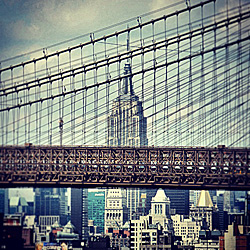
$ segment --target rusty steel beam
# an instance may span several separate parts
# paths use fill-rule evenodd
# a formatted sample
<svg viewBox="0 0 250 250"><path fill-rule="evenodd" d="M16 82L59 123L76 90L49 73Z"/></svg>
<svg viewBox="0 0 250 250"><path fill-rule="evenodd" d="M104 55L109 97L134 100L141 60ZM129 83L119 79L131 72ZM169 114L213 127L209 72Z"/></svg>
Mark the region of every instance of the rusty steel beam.
<svg viewBox="0 0 250 250"><path fill-rule="evenodd" d="M129 187L133 186L146 187L174 187L194 189L208 189L213 188L220 189L243 190L250 190L250 148L228 148L223 146L219 146L214 148L194 147L115 147L93 146L35 146L28 144L24 146L4 146L0 147L0 187L6 187L29 186L57 186L80 187L103 187L114 186Z"/></svg>

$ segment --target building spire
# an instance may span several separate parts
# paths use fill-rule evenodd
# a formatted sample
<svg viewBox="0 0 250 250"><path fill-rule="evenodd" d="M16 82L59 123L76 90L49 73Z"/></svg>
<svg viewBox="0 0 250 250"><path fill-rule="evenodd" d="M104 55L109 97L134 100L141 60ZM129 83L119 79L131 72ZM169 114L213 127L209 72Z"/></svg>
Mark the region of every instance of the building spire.
<svg viewBox="0 0 250 250"><path fill-rule="evenodd" d="M123 81L121 92L121 95L126 95L133 96L134 94L132 80L131 71L131 67L129 63L126 63L124 69L124 74L125 78L124 76Z"/></svg>
<svg viewBox="0 0 250 250"><path fill-rule="evenodd" d="M202 190L200 194L198 202L197 207L213 207L213 203L211 199L211 197L208 191L206 190Z"/></svg>

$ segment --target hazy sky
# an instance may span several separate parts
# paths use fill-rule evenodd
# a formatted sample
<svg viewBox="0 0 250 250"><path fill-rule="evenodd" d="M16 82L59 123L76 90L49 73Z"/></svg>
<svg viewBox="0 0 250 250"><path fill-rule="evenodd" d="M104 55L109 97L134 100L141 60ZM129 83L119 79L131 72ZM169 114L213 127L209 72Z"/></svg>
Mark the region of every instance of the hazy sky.
<svg viewBox="0 0 250 250"><path fill-rule="evenodd" d="M137 1L131 0L45 0L0 0L0 44L1 58L11 57L15 55L40 48L46 47L54 43L60 42L83 34L92 32L103 27L131 18L136 17L151 11L176 2L181 3L176 5L177 8L184 8L187 5L185 0L178 1L170 0L141 0ZM172 8L171 13L176 8Z"/></svg>

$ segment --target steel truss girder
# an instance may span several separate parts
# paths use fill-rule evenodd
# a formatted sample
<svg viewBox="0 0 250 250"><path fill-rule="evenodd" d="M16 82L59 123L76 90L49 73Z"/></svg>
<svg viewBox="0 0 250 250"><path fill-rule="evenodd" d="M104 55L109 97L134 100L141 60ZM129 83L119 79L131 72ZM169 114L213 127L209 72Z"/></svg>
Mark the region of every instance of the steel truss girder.
<svg viewBox="0 0 250 250"><path fill-rule="evenodd" d="M201 189L207 188L228 189L239 189L250 190L250 148L232 148L220 147L216 148L168 147L108 147L56 146L30 146L6 146L0 147L0 186L6 187L17 186L48 186L52 185L63 186L83 186L87 187L96 186L134 186L153 187L153 186L190 188Z"/></svg>

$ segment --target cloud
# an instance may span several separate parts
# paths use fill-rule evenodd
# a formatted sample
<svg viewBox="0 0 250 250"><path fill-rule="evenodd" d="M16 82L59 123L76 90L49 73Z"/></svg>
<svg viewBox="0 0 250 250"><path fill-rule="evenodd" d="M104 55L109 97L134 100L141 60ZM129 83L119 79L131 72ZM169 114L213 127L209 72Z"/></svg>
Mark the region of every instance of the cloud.
<svg viewBox="0 0 250 250"><path fill-rule="evenodd" d="M47 40L53 42L56 40L59 41L83 34L93 32L93 31L129 18L134 17L140 14L166 6L166 1L162 0L146 0L137 2L120 0L113 1L107 0L72 0L39 0L37 1L25 0L21 6L19 0L14 1L18 4L20 16L10 22L8 29L8 35L14 39L19 39L23 41L32 39L33 40ZM172 0L167 2L168 5L176 2ZM14 0L7 4L13 6ZM171 10L167 10L168 13Z"/></svg>

